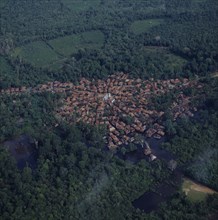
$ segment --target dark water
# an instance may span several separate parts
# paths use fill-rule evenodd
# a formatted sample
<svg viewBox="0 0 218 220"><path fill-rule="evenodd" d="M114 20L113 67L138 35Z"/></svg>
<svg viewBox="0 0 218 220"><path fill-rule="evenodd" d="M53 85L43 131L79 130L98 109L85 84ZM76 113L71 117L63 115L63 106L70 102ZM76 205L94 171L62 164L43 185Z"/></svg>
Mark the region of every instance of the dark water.
<svg viewBox="0 0 218 220"><path fill-rule="evenodd" d="M171 153L168 151L161 148L161 144L166 141L166 138L164 137L160 139L150 138L146 140L149 144L152 150L152 153L157 156L157 158L164 160L167 162L168 162L173 159L174 160L176 160L176 156Z"/></svg>
<svg viewBox="0 0 218 220"><path fill-rule="evenodd" d="M155 192L150 191L143 194L142 196L135 200L132 203L134 207L144 211L144 212L148 213L155 210L159 208L159 206L162 202L167 201L172 197L175 192L176 194L177 188L174 186L165 184L158 187Z"/></svg>
<svg viewBox="0 0 218 220"><path fill-rule="evenodd" d="M21 136L13 140L7 141L3 144L9 151L14 158L16 159L17 165L18 168L21 169L28 165L30 168L35 169L37 165L37 150L33 139L26 135L21 135Z"/></svg>
<svg viewBox="0 0 218 220"><path fill-rule="evenodd" d="M161 148L161 144L167 140L164 137L160 139L151 138L147 138L146 140L149 144L152 150L152 154L153 154L158 157L156 158L158 159L165 160L163 161L168 162L173 159L174 160L176 160L176 157L171 153ZM149 160L148 157L149 156L144 155L144 148L142 148L139 144L137 148L135 151L128 152L124 155L123 155L120 153L118 153L118 157L119 157L122 159L129 161L133 163L136 163L143 159L144 160Z"/></svg>
<svg viewBox="0 0 218 220"><path fill-rule="evenodd" d="M182 176L183 176L181 172L177 170L174 170L170 180L170 182L165 182L161 184L155 188L155 191L150 191L146 192L141 196L137 199L132 202L133 206L142 210L147 213L157 210L161 204L161 203L169 201L172 197L178 191L180 184L182 180Z"/></svg>
<svg viewBox="0 0 218 220"><path fill-rule="evenodd" d="M167 182L164 182L156 187L154 191L150 191L146 192L141 196L137 199L132 202L133 206L142 210L147 213L148 213L157 209L158 209L161 203L170 200L175 193L177 192L182 180L182 176L183 176L182 172L177 169L175 169L172 174L170 178ZM157 139L153 138L148 138L146 140L150 146L153 155L157 156L157 159L161 159L167 163L171 160L176 160L176 157L171 153L166 150L161 148L161 144L166 141L166 138ZM149 160L148 156L144 155L144 148L142 148L139 144L137 148L135 151L128 152L124 155L120 154L118 156L123 159L130 162L135 163L139 162L141 160Z"/></svg>

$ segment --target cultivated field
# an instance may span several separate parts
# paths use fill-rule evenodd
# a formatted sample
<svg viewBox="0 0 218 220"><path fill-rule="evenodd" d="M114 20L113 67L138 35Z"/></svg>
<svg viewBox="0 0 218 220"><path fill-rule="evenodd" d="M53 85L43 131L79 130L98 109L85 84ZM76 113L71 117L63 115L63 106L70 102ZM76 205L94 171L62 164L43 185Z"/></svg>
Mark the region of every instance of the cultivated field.
<svg viewBox="0 0 218 220"><path fill-rule="evenodd" d="M11 55L13 57L19 57L30 63L34 66L39 67L47 67L57 70L62 62L67 57L76 52L80 49L92 49L99 48L103 46L104 40L104 34L100 31L91 31L58 38L50 41L46 43L42 41L33 42L28 44L24 46L15 48L15 49Z"/></svg>
<svg viewBox="0 0 218 220"><path fill-rule="evenodd" d="M187 60L183 59L183 58L172 53L171 53L167 47L148 46L146 46L144 50L145 50L145 53L149 54L150 57L153 57L153 60L155 60L158 62L165 60L164 61L164 65L163 70L166 69L164 70L180 71L182 67L186 64Z"/></svg>
<svg viewBox="0 0 218 220"><path fill-rule="evenodd" d="M46 43L42 41L38 41L25 45L26 46L16 48L12 54L13 57L20 57L33 65L37 67L44 67L53 62L59 59L59 57Z"/></svg>
<svg viewBox="0 0 218 220"><path fill-rule="evenodd" d="M163 19L147 19L145 20L139 20L132 23L130 27L130 30L136 34L139 34L149 31L149 29L160 24L162 21L163 23Z"/></svg>
<svg viewBox="0 0 218 220"><path fill-rule="evenodd" d="M68 56L72 54L77 52L79 49L83 49L87 48L91 49L100 48L102 45L103 47L104 40L104 36L102 32L100 31L92 31L88 32L85 32L80 34L76 34L68 36L55 39L48 42L54 50L61 54L65 56Z"/></svg>

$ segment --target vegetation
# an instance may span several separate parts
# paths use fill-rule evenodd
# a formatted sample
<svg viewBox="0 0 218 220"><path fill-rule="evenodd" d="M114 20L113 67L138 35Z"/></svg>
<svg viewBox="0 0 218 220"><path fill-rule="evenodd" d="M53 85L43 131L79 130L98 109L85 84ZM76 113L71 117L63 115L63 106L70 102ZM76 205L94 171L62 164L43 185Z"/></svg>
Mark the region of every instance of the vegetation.
<svg viewBox="0 0 218 220"><path fill-rule="evenodd" d="M62 4L66 7L67 7L73 11L77 12L81 11L85 11L90 9L91 8L95 8L99 5L101 1L99 0L91 0L93 1L87 0L89 1L85 0L65 0L61 1L63 2Z"/></svg>
<svg viewBox="0 0 218 220"><path fill-rule="evenodd" d="M217 78L210 75L218 70L218 7L217 0L145 0L141 1L123 0L55 0L49 1L3 0L0 4L1 17L0 42L0 90L12 87L32 86L49 81L76 82L82 77L93 79L105 78L117 71L129 72L130 77L163 79L178 78L197 78L204 83L204 94L194 102L201 108L192 120L184 117L174 122L170 114L166 114L165 121L167 140L163 147L176 155L179 165L189 176L214 189L218 190L217 136L218 128ZM61 105L61 95L49 93L25 94L18 96L0 94L0 211L2 219L135 219L174 219L178 220L193 219L207 219L218 210L218 196L213 195L200 202L192 202L180 191L153 213L146 214L132 206L131 202L149 190L155 190L155 186L168 179L171 173L160 159L149 163L144 160L135 164L119 159L114 152L106 150L104 138L107 134L104 128L81 123L72 125L55 117L54 110ZM37 140L37 168L32 170L28 165L22 170L17 169L17 162L3 146L6 140L14 140L23 133ZM175 95L171 92L165 95L158 95L152 99L156 109L167 111ZM121 150L124 154L135 149L136 145L131 145ZM133 119L128 116L122 119L131 125ZM194 97L196 88L185 91Z"/></svg>
<svg viewBox="0 0 218 220"><path fill-rule="evenodd" d="M6 86L4 85L5 83L7 87L7 82L10 83L12 82L14 77L15 77L15 72L10 64L7 59L2 56L0 56L0 83L2 86L2 87ZM1 89L1 85L0 87Z"/></svg>

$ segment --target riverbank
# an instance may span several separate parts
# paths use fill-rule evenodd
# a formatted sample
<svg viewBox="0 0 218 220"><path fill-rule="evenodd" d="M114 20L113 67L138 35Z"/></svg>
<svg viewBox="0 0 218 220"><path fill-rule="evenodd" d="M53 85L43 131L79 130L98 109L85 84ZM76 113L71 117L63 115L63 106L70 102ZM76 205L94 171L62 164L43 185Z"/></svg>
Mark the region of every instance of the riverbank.
<svg viewBox="0 0 218 220"><path fill-rule="evenodd" d="M206 199L207 195L211 195L218 192L185 176L184 171L182 167L176 167L172 171L169 166L170 161L176 161L176 156L162 147L160 145L166 141L165 137L158 140L152 138L146 139L150 146L151 151L157 156L157 160L161 160L166 163L168 167L172 172L169 178L154 188L153 191L148 191L143 194L138 198L133 201L132 204L137 210L137 208L147 213L149 213L156 210L160 207L161 203L169 201L176 193L180 192L184 192L189 200L193 202L198 202L202 201ZM130 152L126 153L123 159L131 162L136 163L143 159L148 161L147 156L143 154L144 150L142 147L138 146L137 150Z"/></svg>

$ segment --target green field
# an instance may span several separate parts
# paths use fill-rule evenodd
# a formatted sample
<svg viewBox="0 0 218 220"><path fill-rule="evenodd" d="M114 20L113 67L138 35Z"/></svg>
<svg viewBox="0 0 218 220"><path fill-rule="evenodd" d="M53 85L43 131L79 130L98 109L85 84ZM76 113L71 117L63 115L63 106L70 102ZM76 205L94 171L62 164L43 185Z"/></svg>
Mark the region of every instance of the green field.
<svg viewBox="0 0 218 220"><path fill-rule="evenodd" d="M174 71L180 71L183 65L184 66L187 62L188 61L183 58L172 53L167 49L169 48L163 47L152 46L148 46L144 48L145 52L146 53L150 55L148 56L155 58L153 59L159 60L164 62L164 69L166 69Z"/></svg>
<svg viewBox="0 0 218 220"><path fill-rule="evenodd" d="M100 31L91 31L89 32L85 32L80 34L76 34L68 36L55 39L48 42L54 49L56 51L61 54L65 56L68 56L72 54L77 52L79 49L83 49L87 48L91 49L100 48L102 45L103 47L104 40L104 36L102 32Z"/></svg>
<svg viewBox="0 0 218 220"><path fill-rule="evenodd" d="M163 19L147 19L145 20L139 20L132 23L130 27L130 30L136 34L139 34L149 31L149 29L160 24L162 21L163 23Z"/></svg>
<svg viewBox="0 0 218 220"><path fill-rule="evenodd" d="M80 49L93 49L102 47L104 42L104 34L100 31L89 31L91 32L86 32L58 38L50 41L46 43L42 41L33 42L28 44L24 46L15 48L15 49L11 55L13 57L19 57L37 67L47 67L53 70L57 70L60 66L63 60L67 57L76 52Z"/></svg>
<svg viewBox="0 0 218 220"><path fill-rule="evenodd" d="M186 64L187 60L186 60L179 56L177 56L169 52L170 53L165 53L164 55L165 63L166 67L170 67L171 69L175 71L179 71L182 66Z"/></svg>
<svg viewBox="0 0 218 220"><path fill-rule="evenodd" d="M211 189L200 184L198 184L189 179L185 178L184 178L182 186L182 190L186 195L189 200L193 202L197 202L202 201L206 198L208 194L210 194L217 193Z"/></svg>
<svg viewBox="0 0 218 220"><path fill-rule="evenodd" d="M26 45L22 47L19 47L15 49L12 55L14 57L20 57L33 65L37 67L44 67L53 62L59 59L59 56L45 43L41 41L37 41Z"/></svg>
<svg viewBox="0 0 218 220"><path fill-rule="evenodd" d="M84 11L90 9L91 7L95 8L96 7L100 4L100 0L64 0L62 1L65 6L74 11Z"/></svg>

